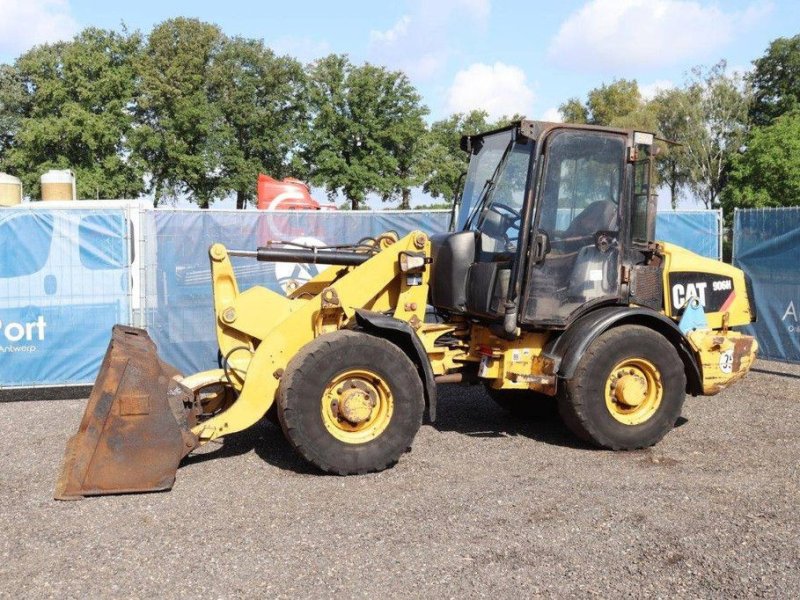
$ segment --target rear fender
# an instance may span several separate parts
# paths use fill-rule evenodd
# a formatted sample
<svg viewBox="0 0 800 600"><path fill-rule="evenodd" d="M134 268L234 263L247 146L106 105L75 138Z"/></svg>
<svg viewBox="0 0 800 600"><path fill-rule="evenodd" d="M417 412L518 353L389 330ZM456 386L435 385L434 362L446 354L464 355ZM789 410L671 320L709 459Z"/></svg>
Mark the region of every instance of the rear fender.
<svg viewBox="0 0 800 600"><path fill-rule="evenodd" d="M398 346L411 360L416 366L424 387L427 415L430 422L436 421L436 385L431 364L423 345L416 333L409 323L385 314L366 310L356 310L356 323L359 328L368 334L383 338Z"/></svg>
<svg viewBox="0 0 800 600"><path fill-rule="evenodd" d="M585 315L573 322L563 334L551 341L543 353L554 361L559 376L563 379L572 379L579 362L593 341L606 331L614 327L627 324L641 325L652 329L660 333L674 345L684 365L687 377L687 392L693 395L702 394L702 378L700 369L694 352L675 322L661 314L645 308L636 308L618 306L600 308Z"/></svg>

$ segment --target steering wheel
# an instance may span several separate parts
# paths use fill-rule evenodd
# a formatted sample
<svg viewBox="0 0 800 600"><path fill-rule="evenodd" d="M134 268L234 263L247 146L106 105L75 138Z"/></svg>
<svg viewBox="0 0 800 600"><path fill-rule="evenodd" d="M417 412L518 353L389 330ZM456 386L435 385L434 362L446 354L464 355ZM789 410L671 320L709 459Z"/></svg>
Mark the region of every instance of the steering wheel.
<svg viewBox="0 0 800 600"><path fill-rule="evenodd" d="M495 212L503 218L504 224L507 229L515 229L519 232L521 225L521 211L514 208L506 204L497 202L492 202L487 208L488 211Z"/></svg>
<svg viewBox="0 0 800 600"><path fill-rule="evenodd" d="M507 217L513 217L513 220L521 220L521 212L518 210L506 204L497 202L493 202L488 206L487 210L496 212L502 216ZM500 209L502 210L495 210Z"/></svg>
<svg viewBox="0 0 800 600"><path fill-rule="evenodd" d="M487 207L487 211L495 212L501 217L503 225L503 240L507 250L511 251L515 250L512 238L508 234L509 230L516 230L517 234L515 237L518 238L521 227L521 219L522 221L521 211L514 208L506 204L497 202L493 202Z"/></svg>

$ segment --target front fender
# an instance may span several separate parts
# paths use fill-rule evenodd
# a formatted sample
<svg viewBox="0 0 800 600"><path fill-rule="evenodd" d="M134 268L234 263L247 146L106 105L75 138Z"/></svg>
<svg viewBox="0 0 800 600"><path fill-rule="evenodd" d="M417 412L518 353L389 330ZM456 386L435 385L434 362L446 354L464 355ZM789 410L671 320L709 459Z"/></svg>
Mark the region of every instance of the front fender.
<svg viewBox="0 0 800 600"><path fill-rule="evenodd" d="M423 344L410 324L394 317L377 312L366 310L356 310L356 322L359 328L368 333L388 340L403 350L416 366L420 375L423 385L429 422L436 421L436 385L432 368Z"/></svg>

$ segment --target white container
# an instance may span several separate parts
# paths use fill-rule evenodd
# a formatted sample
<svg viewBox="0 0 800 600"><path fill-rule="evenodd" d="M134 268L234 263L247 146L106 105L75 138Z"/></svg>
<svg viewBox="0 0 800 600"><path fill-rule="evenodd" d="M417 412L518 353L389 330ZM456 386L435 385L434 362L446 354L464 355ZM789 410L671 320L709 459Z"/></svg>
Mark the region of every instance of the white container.
<svg viewBox="0 0 800 600"><path fill-rule="evenodd" d="M66 200L77 200L75 174L70 170L49 170L41 176L41 198L43 201Z"/></svg>
<svg viewBox="0 0 800 600"><path fill-rule="evenodd" d="M4 173L0 173L0 206L14 206L20 204L22 200L22 183L20 179L11 175Z"/></svg>

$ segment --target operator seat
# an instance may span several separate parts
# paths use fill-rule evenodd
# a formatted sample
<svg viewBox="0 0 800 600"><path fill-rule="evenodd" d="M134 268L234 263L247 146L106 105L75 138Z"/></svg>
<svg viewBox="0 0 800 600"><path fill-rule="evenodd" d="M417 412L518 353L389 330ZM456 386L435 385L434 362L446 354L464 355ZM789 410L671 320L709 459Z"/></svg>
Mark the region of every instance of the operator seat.
<svg viewBox="0 0 800 600"><path fill-rule="evenodd" d="M564 233L563 238L566 239L584 237L593 237L597 231L612 230L616 230L618 218L617 211L617 207L613 202L607 201L595 201L590 204L574 218Z"/></svg>
<svg viewBox="0 0 800 600"><path fill-rule="evenodd" d="M569 311L569 307L576 308L589 299L602 295L609 285L615 285L616 276L611 273L612 264L616 264L616 248L605 255L594 247L594 236L597 231L616 231L618 227L617 205L609 201L596 201L591 203L574 218L564 232L554 238L551 249L540 268L532 272L531 283L537 297L536 310L541 314L557 314L561 311ZM601 281L594 281L590 274L599 272L603 275Z"/></svg>
<svg viewBox="0 0 800 600"><path fill-rule="evenodd" d="M595 201L587 206L570 224L565 235L569 250L561 258L571 264L571 268L565 268L564 272L569 272L567 298L579 304L607 294L616 283L617 249L613 247L602 253L595 245L595 234L600 231L618 231L618 220L617 205L609 201ZM570 243L569 238L575 240Z"/></svg>

